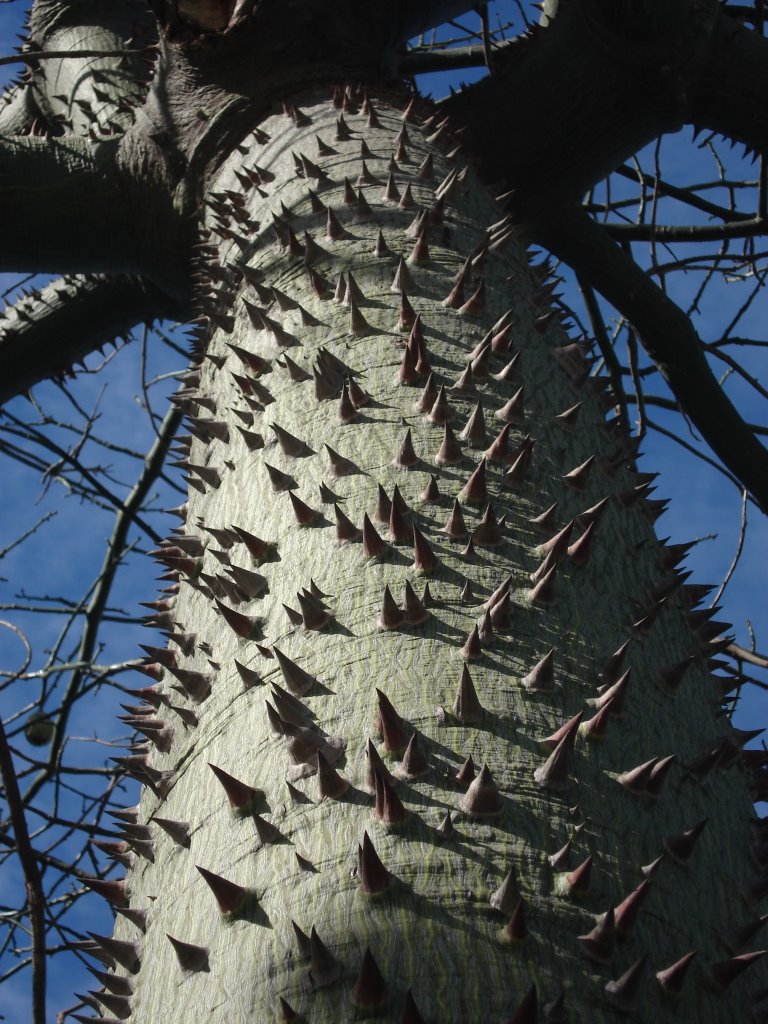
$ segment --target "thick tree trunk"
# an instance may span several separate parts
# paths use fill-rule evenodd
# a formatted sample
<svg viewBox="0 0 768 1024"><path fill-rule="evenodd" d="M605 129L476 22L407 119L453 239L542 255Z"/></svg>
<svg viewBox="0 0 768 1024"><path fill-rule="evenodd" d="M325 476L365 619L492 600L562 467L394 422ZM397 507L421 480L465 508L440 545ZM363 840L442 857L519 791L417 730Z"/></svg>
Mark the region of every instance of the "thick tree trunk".
<svg viewBox="0 0 768 1024"><path fill-rule="evenodd" d="M116 975L105 979L104 1014L143 1023L293 1021L289 1007L311 1024L334 1024L364 1016L391 1022L610 1021L637 1004L640 1019L733 1022L750 1020L750 977L730 981L729 957L760 946L737 935L752 918L759 844L750 859L750 802L738 737L718 713L720 692L707 664L719 629L693 609L700 595L675 571L682 554L655 540L648 477L632 470L629 441L612 426L581 346L565 336L547 289L503 226L488 230L502 216L459 156L450 129L378 96L360 110L348 97L344 113L316 94L261 123L220 168L208 194L205 313L198 341L208 348L182 394L192 414L187 521L161 559L171 568L171 609L158 607L159 624L173 631L168 651L151 656L159 682L136 713L158 748L127 763L147 784L139 810L125 814L130 908L117 922ZM687 977L656 975L696 951ZM469 756L488 787L467 786L462 766ZM414 736L426 765L405 759L401 746ZM580 715L561 743L543 740ZM379 712L378 689L403 719ZM540 1017L525 996L536 985ZM371 743L384 762L372 772ZM654 758L635 778L623 774Z"/></svg>

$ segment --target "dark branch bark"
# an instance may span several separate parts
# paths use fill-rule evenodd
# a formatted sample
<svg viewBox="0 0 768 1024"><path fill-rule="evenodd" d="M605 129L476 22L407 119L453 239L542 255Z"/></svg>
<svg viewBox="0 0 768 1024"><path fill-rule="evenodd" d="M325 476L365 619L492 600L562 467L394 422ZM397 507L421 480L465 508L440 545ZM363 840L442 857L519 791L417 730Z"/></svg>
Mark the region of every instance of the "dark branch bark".
<svg viewBox="0 0 768 1024"><path fill-rule="evenodd" d="M15 844L24 877L32 940L32 960L33 964L32 995L33 1024L45 1024L46 1014L46 960L45 903L40 872L31 843L14 764L3 724L0 719L0 778L14 832ZM17 673L19 677L26 668L31 655L26 639L22 638L28 651L23 668ZM2 625L19 633L13 625L3 622Z"/></svg>
<svg viewBox="0 0 768 1024"><path fill-rule="evenodd" d="M510 187L574 201L638 149L664 132L677 130L690 119L690 98L706 65L719 8L713 0L696 5L690 0L679 0L666 4L653 24L634 19L625 4L620 16L615 8L598 0L573 0L559 11L550 26L509 46L496 59L498 74L472 85L444 102L444 106L466 127L465 144L481 158L483 172L488 180L508 182Z"/></svg>
<svg viewBox="0 0 768 1024"><path fill-rule="evenodd" d="M176 224L167 222L173 215L169 199L154 204L149 184L145 187L120 168L118 140L94 142L79 138L0 138L0 220L3 225L3 245L0 254L0 270L19 272L140 274L177 283L186 261L185 239L177 238ZM175 263L169 255L178 244Z"/></svg>
<svg viewBox="0 0 768 1024"><path fill-rule="evenodd" d="M605 232L578 208L553 210L549 208L539 213L528 229L537 242L547 247L587 280L634 325L645 348L677 399L683 412L687 414L725 466L740 480L763 510L768 510L768 450L761 445L719 385L707 362L701 342L688 318Z"/></svg>
<svg viewBox="0 0 768 1024"><path fill-rule="evenodd" d="M399 0L397 6L399 10L396 38L398 42L403 42L479 6L475 0Z"/></svg>
<svg viewBox="0 0 768 1024"><path fill-rule="evenodd" d="M675 413L679 413L679 405L673 400L662 396L643 393L642 400L645 405L657 407ZM768 427L759 424L747 422L746 426L757 435L768 437ZM626 397L627 402L633 404L637 404L637 399L635 395L629 394Z"/></svg>
<svg viewBox="0 0 768 1024"><path fill-rule="evenodd" d="M438 71L455 70L472 67L482 66L486 63L484 49L481 45L467 47L453 47L443 50L437 49L415 48L405 53L399 62L399 70L402 75L407 76Z"/></svg>
<svg viewBox="0 0 768 1024"><path fill-rule="evenodd" d="M728 223L750 221L754 218L754 214L740 212L712 202L699 195L690 188L676 186L669 182L650 174L644 173L634 166L624 165L616 169L617 174L627 179L644 185L658 194L668 196L711 216L716 217Z"/></svg>
<svg viewBox="0 0 768 1024"><path fill-rule="evenodd" d="M101 275L56 281L6 310L0 322L0 364L3 368L0 384L0 403L26 391L41 380L61 373L103 344L128 331L137 324L160 318L184 319L184 311L180 305L174 305L165 294L149 283L134 277L108 277Z"/></svg>
<svg viewBox="0 0 768 1024"><path fill-rule="evenodd" d="M120 189L114 178L116 170L116 143L95 144L82 139L28 138L0 138L0 218L4 226L4 239L0 261L0 269L18 272L76 272L109 269L128 272L135 270L136 244L130 245L131 253L125 256L120 252L127 229L120 206Z"/></svg>
<svg viewBox="0 0 768 1024"><path fill-rule="evenodd" d="M728 223L684 225L668 224L635 224L612 222L603 225L606 231L617 240L628 241L688 242L695 243L756 237L768 234L768 221L762 218L747 219Z"/></svg>
<svg viewBox="0 0 768 1024"><path fill-rule="evenodd" d="M765 100L768 93L768 40L724 13L718 18L709 60L693 99L691 122L698 127L711 130L742 143L750 150L768 154L768 105Z"/></svg>
<svg viewBox="0 0 768 1024"><path fill-rule="evenodd" d="M98 49L47 50L31 52L27 51L11 55L0 57L0 66L5 66L16 64L34 65L40 62L48 60L78 60L86 58L121 57L145 55L152 52L151 48L133 49L122 48L118 49Z"/></svg>

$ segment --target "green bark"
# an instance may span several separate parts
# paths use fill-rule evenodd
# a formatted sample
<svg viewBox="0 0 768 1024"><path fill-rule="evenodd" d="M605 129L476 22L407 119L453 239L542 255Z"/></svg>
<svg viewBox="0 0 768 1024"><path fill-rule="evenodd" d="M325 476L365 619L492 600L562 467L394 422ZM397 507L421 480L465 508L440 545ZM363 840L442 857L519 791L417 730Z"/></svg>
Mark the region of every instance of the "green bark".
<svg viewBox="0 0 768 1024"><path fill-rule="evenodd" d="M364 1015L352 1002L367 947L387 984L386 1001L369 1015L379 1022L407 1021L406 989L429 1024L500 1021L511 1016L534 984L542 1006L565 996L565 1020L603 1023L618 1015L605 987L647 955L636 998L639 1020L745 1022L762 965L721 993L710 978L709 967L743 951L731 936L757 913L745 899L760 863L750 858L750 799L737 736L718 712L720 692L707 667L707 627L689 616L697 596L674 571L675 557L653 535L654 510L627 455L631 446L606 420L597 385L584 377L585 363L548 310L546 294L513 239L483 252L489 226L502 216L459 155L450 132L411 120L392 175L401 196L411 187L414 206L404 209L382 197L402 123L400 109L374 97L375 114L345 112L350 138L336 141L337 109L317 94L296 100L305 117L271 116L222 166L207 198L214 292L200 298L213 317L199 332L201 393L216 404L188 408L205 422L192 422L192 482L184 533L206 545L202 560L168 561L182 572L171 615L176 668L163 674L157 694L179 709L151 709L174 730L159 738L137 820L151 832L151 848L131 833L130 908L147 914L144 929L120 916L115 936L136 945L138 963L116 971L129 979L135 1023L281 1021L281 997L311 1024L337 1024ZM398 259L415 248L407 229L418 211L433 209L443 180L459 171L445 195L443 219L427 230L428 255L409 267L408 299L422 320L428 360L446 395L457 434L481 398L487 431L456 465L436 462L445 427L415 409L427 377L398 382L408 331L398 328L400 297L390 289ZM291 762L288 739L269 725L272 684L298 689L269 654L276 647L316 680L303 698L311 728L330 740L326 754L345 747L334 766L350 786L339 799L321 799L314 767ZM396 777L402 756L386 753L376 727L377 687L388 697L427 755L428 773L393 783L408 817L398 828L379 821L365 780L368 737ZM602 740L579 733L562 790L541 785L542 741L579 712L592 719L601 690L631 668L625 696L604 715ZM406 503L407 540L391 542L380 559L366 559L360 541L339 542L327 487L356 528L376 511L378 485L391 497L396 484ZM484 714L464 725L454 717L464 644L490 596L509 577L511 605L468 668ZM552 602L532 600L532 577L545 559L541 546L581 513L606 499L585 565L573 548L556 564ZM340 422L339 376L329 373L329 400L318 400L312 379L293 380L284 356L311 374L324 350L343 361L371 400ZM648 878L650 883L635 923L602 964L589 958L580 939ZM477 372L471 394L454 388L475 346L508 310L510 350L489 356L492 375L516 355L515 367L502 380ZM461 491L503 425L496 415L522 386L524 415L512 418L506 458L487 462L488 500L466 501ZM468 756L489 768L500 792L500 813L487 817L465 812L466 793L452 778ZM499 937L510 917L489 904L509 869L514 867L527 918L527 936L517 944ZM432 595L425 623L379 628L385 586L401 605L407 583ZM290 921L309 934L313 927L341 967L334 983L316 985ZM468 531L477 530L489 500L501 535L493 548L440 532L459 494ZM238 919L226 922L196 865L250 890L250 902ZM659 796L631 793L616 778L645 761L676 756ZM361 893L357 851L366 833L394 882L376 899ZM332 293L341 274L351 274L364 297L347 306L315 293L301 251L307 230L322 251L302 250ZM443 303L466 259L477 256L464 298L486 283L479 316ZM210 763L260 791L253 813L235 814ZM653 975L696 950L679 1002L669 998ZM318 513L308 526L300 526L288 491L274 489L267 463L293 478L290 492ZM665 841L708 820L685 865L665 851ZM412 524L422 532L439 563L430 573L413 568ZM593 856L591 884L581 899L569 897L565 874ZM275 544L269 558L258 566L232 526ZM531 689L530 671L553 649L554 689ZM530 469L519 481L510 460L528 433L535 441ZM332 618L319 631L293 623L325 618L316 601L297 594L315 583ZM326 238L326 213L312 211L310 188L332 209L344 232ZM371 210L344 204L344 182L362 174L360 189ZM230 344L270 361L258 382ZM408 469L392 464L409 428L417 461ZM196 703L183 692L207 687L201 678L173 674L179 667L210 676L211 694ZM166 936L200 947L182 969ZM661 673L690 658L673 696ZM255 581L232 567L262 574L268 589L238 603ZM241 640L222 606L252 617ZM623 642L630 641L622 667L601 676ZM326 445L353 464L336 476ZM167 820L186 823L190 841L169 835ZM722 744L709 772L689 767ZM436 829L449 811L456 835L443 840ZM435 178L419 178L416 169L432 153ZM436 504L422 497L433 473L441 496ZM548 860L569 841L572 849L555 870ZM570 543L584 536L589 515L576 521ZM545 530L531 522L557 503ZM249 169L262 179L258 189L241 184ZM295 255L275 239L291 230ZM263 843L265 820L280 833ZM373 254L379 230L389 251ZM301 440L296 448L273 424ZM333 151L323 156L316 135Z"/></svg>

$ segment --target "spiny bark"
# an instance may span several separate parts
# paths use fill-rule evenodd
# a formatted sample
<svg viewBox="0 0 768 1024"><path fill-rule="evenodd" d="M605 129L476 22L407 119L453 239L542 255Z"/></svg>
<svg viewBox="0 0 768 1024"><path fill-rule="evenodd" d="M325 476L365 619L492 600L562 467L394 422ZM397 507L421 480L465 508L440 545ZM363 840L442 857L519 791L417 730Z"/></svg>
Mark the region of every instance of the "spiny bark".
<svg viewBox="0 0 768 1024"><path fill-rule="evenodd" d="M85 359L93 350L129 331L140 321L149 322L162 316L183 318L181 306L172 303L167 295L147 282L135 277L109 277L105 275L82 275L78 277L64 277L19 299L14 305L5 309L0 319L0 358L3 368L3 377L0 381L0 402L30 388L43 377L65 377L73 371L73 365Z"/></svg>
<svg viewBox="0 0 768 1024"><path fill-rule="evenodd" d="M636 1004L643 1020L748 1020L750 979L728 980L746 961L722 963L750 948L734 935L755 913L763 846L749 847L750 802L739 737L718 713L721 694L707 667L721 629L693 610L699 596L676 570L683 555L654 538L650 478L634 472L628 440L605 418L601 382L589 377L587 348L566 336L540 277L531 270L495 206L455 150L450 125L407 119L382 96L363 106L348 94L342 112L320 95L307 95L258 125L223 165L208 195L197 366L184 381L190 496L184 522L159 554L171 585L154 618L171 635L168 649L150 648L147 671L158 680L130 713L154 747L123 762L146 786L140 807L124 813L127 884L104 892L120 910L115 943L99 939L137 1022L295 1020L329 1024L365 1016L382 1021L611 1020Z"/></svg>

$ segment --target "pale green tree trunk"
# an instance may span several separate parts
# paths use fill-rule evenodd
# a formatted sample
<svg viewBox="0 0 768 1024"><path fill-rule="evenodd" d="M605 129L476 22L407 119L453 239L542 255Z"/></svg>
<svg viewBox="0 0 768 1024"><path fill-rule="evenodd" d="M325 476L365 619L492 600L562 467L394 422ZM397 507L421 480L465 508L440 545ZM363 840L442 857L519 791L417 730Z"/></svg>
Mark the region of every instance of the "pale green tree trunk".
<svg viewBox="0 0 768 1024"><path fill-rule="evenodd" d="M754 917L756 859L750 856L750 799L737 736L718 712L720 692L706 662L718 629L690 613L699 596L675 570L681 555L656 540L647 478L632 469L631 444L614 427L580 346L567 336L541 282L499 211L456 149L459 138L421 103L404 122L406 98L355 95L343 113L325 95L305 95L261 124L225 159L210 186L200 263L203 322L196 343L207 348L181 394L192 414L189 507L178 539L186 554L168 549L172 609L158 608L159 623L173 631L161 679L138 717L154 740L147 775L138 759L128 763L148 783L136 814L127 813L129 915L117 917L118 961L102 1015L145 1023L293 1021L289 1008L313 1024L336 1024L366 1014L381 1022L611 1021L635 1005L640 1020L747 1022L762 964L721 992L709 968L761 945L736 933ZM377 722L377 688L390 700L427 762L424 775L402 779L402 752L388 753ZM370 843L392 878L379 896L362 893L357 848ZM249 891L228 921L198 866ZM378 803L403 823L383 822L369 787L368 741L374 744L393 783L378 783ZM393 279L403 256L399 280L424 332L417 366ZM438 457L446 427L459 436L479 400L485 419L444 465ZM492 790L478 795L453 779L468 757L492 776ZM212 765L260 792L238 814ZM376 513L397 486L406 506L394 541ZM695 950L677 1000L654 976ZM319 937L333 961L310 963L292 924ZM584 716L551 762L541 742L578 714ZM419 599L428 583L427 618L413 612L397 623L409 583ZM318 745L348 786L331 779L324 799L316 771ZM367 514L386 547L369 559L358 533ZM546 543L571 522L535 592ZM467 533L454 537L443 531L458 497ZM456 697L465 666L483 711ZM483 606L506 580L509 586L489 629ZM462 649L475 624L482 624L479 658ZM242 538L268 541L267 559L255 561ZM444 396L422 401L429 366ZM610 986L645 956L636 984ZM481 461L507 421L510 427L486 461L483 487ZM368 948L384 981L371 969L358 979ZM414 568L414 527L427 544ZM635 782L618 777L658 758ZM200 948L175 954L167 936ZM463 271L463 297L445 302ZM492 900L511 868L516 882ZM539 1017L525 994L538 990ZM301 669L280 667L276 650Z"/></svg>

